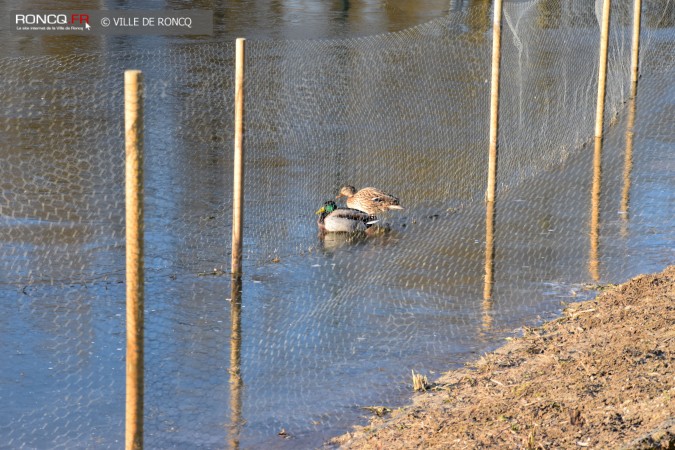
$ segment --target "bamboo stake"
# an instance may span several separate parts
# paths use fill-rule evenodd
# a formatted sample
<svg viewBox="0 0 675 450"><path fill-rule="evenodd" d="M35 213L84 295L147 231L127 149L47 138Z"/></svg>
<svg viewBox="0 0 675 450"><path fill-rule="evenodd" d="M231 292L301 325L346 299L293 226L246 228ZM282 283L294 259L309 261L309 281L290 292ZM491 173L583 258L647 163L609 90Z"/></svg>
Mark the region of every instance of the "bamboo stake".
<svg viewBox="0 0 675 450"><path fill-rule="evenodd" d="M235 108L233 198L232 254L231 267L232 274L231 283L231 308L230 375L230 418L231 426L229 442L230 448L239 449L239 429L241 422L241 397L242 381L240 372L241 362L241 294L242 284L241 280L242 264L243 193L244 169L243 127L244 105L245 55L245 38L237 38L236 43L235 80Z"/></svg>
<svg viewBox="0 0 675 450"><path fill-rule="evenodd" d="M486 194L486 234L485 267L484 299L490 299L492 295L494 256L494 205L496 189L498 134L499 90L500 65L501 57L501 33L502 11L502 0L495 0L494 5L493 32L492 69L491 78L490 117L489 145L488 176Z"/></svg>
<svg viewBox="0 0 675 450"><path fill-rule="evenodd" d="M493 34L492 64L491 81L490 114L489 147L488 178L486 197L486 202L494 202L495 198L496 184L497 158L498 136L499 85L500 73L501 47L502 0L495 0L494 5Z"/></svg>
<svg viewBox="0 0 675 450"><path fill-rule="evenodd" d="M641 31L641 8L642 0L634 0L634 8L632 44L631 67L631 88L630 95L633 99L637 94L637 89L639 62L640 30Z"/></svg>
<svg viewBox="0 0 675 450"><path fill-rule="evenodd" d="M596 113L595 137L602 137L603 132L604 110L606 86L608 48L610 16L610 6L611 0L603 0L601 31L601 37L599 59L598 88L597 94Z"/></svg>
<svg viewBox="0 0 675 450"><path fill-rule="evenodd" d="M144 276L143 259L143 100L143 76L140 70L127 70L124 75L125 85L125 138L126 158L125 179L126 201L126 287L127 307L126 313L127 329L126 370L126 403L125 448L129 450L143 448L143 398L144 394L143 377L144 364L143 341Z"/></svg>
<svg viewBox="0 0 675 450"><path fill-rule="evenodd" d="M593 176L591 198L590 242L589 261L589 270L593 280L599 280L599 264L598 260L600 211L601 180L602 176L601 169L604 110L606 87L607 63L610 16L610 6L611 0L603 0L600 49L599 56L598 89L597 93L595 135L593 167Z"/></svg>
<svg viewBox="0 0 675 450"><path fill-rule="evenodd" d="M245 53L245 38L237 38L236 43L235 82L235 113L234 146L233 199L232 251L231 260L231 271L235 274L240 274L242 270L242 243L243 209L244 154L243 141L244 93Z"/></svg>

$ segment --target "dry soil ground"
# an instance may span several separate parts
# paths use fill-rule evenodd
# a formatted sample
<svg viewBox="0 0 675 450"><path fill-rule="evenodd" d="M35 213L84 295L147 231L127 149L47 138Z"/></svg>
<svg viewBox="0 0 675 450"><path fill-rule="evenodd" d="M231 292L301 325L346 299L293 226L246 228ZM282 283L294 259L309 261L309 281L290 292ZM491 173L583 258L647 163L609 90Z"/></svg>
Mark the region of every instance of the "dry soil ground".
<svg viewBox="0 0 675 450"><path fill-rule="evenodd" d="M523 337L510 341L500 349L465 368L447 373L425 392L414 396L412 405L390 412L386 409L375 409L382 417L375 416L369 425L332 440L328 445L350 449L477 448L511 448L538 449L675 448L675 266L671 266L661 273L637 277L622 285L608 288L593 300L569 305L562 317L537 328L526 329Z"/></svg>

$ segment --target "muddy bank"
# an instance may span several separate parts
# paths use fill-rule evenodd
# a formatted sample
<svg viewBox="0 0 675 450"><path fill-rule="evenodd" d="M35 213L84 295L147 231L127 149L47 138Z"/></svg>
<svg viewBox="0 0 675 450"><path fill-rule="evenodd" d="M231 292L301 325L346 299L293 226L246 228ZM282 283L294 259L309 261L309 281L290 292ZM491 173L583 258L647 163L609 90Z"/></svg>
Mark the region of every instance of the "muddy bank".
<svg viewBox="0 0 675 450"><path fill-rule="evenodd" d="M447 373L424 393L415 395L412 405L390 412L386 409L374 409L384 417L374 417L369 425L334 439L327 446L351 449L468 448L632 448L675 448L675 266L671 266L661 273L639 276L622 285L608 288L593 300L569 305L561 318L536 328L526 329L523 337L509 341L505 346L463 369Z"/></svg>

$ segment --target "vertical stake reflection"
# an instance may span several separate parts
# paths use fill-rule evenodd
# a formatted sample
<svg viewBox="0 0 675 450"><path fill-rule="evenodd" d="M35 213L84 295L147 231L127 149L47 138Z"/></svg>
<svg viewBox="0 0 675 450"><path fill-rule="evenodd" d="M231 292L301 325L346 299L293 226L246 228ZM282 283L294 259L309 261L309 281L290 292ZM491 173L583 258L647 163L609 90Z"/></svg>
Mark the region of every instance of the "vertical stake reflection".
<svg viewBox="0 0 675 450"><path fill-rule="evenodd" d="M633 21L632 49L631 58L631 86L629 103L628 108L628 120L625 139L626 143L623 178L623 183L620 212L622 213L622 222L621 233L624 238L627 234L627 227L629 216L629 200L631 184L631 177L633 162L633 149L634 127L636 112L636 101L638 80L639 58L640 31L641 25L641 0L634 0Z"/></svg>
<svg viewBox="0 0 675 450"><path fill-rule="evenodd" d="M229 371L230 377L229 381L230 385L230 414L229 445L229 449L239 449L239 440L242 421L242 395L243 385L241 373L241 317L242 295L242 282L240 274L232 274L231 281L231 322L230 345L230 367Z"/></svg>
<svg viewBox="0 0 675 450"><path fill-rule="evenodd" d="M591 209L590 232L590 244L589 271L593 280L598 282L599 278L599 259L598 261L600 208L601 182L602 137L595 137L595 145L593 163L593 178L591 194Z"/></svg>
<svg viewBox="0 0 675 450"><path fill-rule="evenodd" d="M495 213L495 207L494 202L488 201L486 204L486 234L485 257L485 270L484 289L483 296L484 300L489 300L492 296L492 292L494 281L494 275L493 271L494 267L494 235ZM491 302L484 302L483 305L487 304L491 305Z"/></svg>
<svg viewBox="0 0 675 450"><path fill-rule="evenodd" d="M628 119L625 140L625 150L622 193L620 211L622 215L622 222L621 233L624 238L627 234L627 227L629 216L629 207L632 169L633 165L633 151L634 127L636 111L636 100L633 96L629 101L628 110Z"/></svg>

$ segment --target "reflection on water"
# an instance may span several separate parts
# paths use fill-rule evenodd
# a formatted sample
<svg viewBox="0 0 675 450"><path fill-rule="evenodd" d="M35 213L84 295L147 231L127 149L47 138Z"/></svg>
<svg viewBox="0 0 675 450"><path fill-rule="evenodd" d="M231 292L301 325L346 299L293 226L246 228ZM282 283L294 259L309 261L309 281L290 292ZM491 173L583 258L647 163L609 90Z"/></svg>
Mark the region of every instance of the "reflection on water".
<svg viewBox="0 0 675 450"><path fill-rule="evenodd" d="M622 190L620 212L622 215L624 225L628 224L629 216L629 206L631 181L633 162L633 152L634 130L636 114L636 97L631 97L628 104L628 118L626 128L624 165L623 178L623 186ZM625 236L627 232L625 225L622 229L622 235Z"/></svg>
<svg viewBox="0 0 675 450"><path fill-rule="evenodd" d="M484 185L487 142L490 2L460 0L451 2L247 2L197 3L217 11L217 37L205 38L122 38L96 40L7 37L3 55L48 54L40 58L3 59L0 180L0 339L3 409L0 413L0 432L9 446L118 448L123 438L124 307L123 184L122 69L132 66L144 69L146 85L146 444L158 448L312 448L360 419L362 405L399 405L408 398L410 369L431 376L497 346L513 328L555 315L562 303L592 296L579 286L589 278L588 262L593 260L600 282L620 281L639 272L656 271L672 260L672 119L672 66L666 65L673 42L671 14L646 16L666 32L649 36L637 116L623 114L605 138L597 213L588 210L594 160L588 145L595 102L581 104L593 91L596 63L578 59L579 47L595 55L597 20L590 2L507 2L504 117L489 299L484 301L486 260ZM247 122L246 268L242 279L221 276L229 261L231 164L232 46L230 40L241 33L250 38ZM377 185L402 197L407 209L388 218L390 231L370 236L317 235L314 208L344 184ZM256 41L261 37L342 37L404 29L449 10L451 16L373 39L319 41ZM629 137L632 154L629 176L631 216L616 214L623 204ZM607 103L622 112L622 82L615 80ZM594 222L596 246L589 245L589 223ZM620 9L614 16L622 24L626 16ZM614 53L619 69L622 51Z"/></svg>
<svg viewBox="0 0 675 450"><path fill-rule="evenodd" d="M242 413L242 400L243 382L241 374L241 346L242 342L241 327L242 287L242 280L240 275L236 274L232 274L231 279L231 295L230 299L231 309L230 348L230 364L229 371L230 377L229 381L230 385L230 413L229 448L234 449L238 449L239 445L241 429L244 424Z"/></svg>
<svg viewBox="0 0 675 450"><path fill-rule="evenodd" d="M491 299L494 282L494 259L495 251L494 236L495 214L495 206L493 201L486 201L486 216L485 220L486 224L485 241L485 270L484 268L485 277L483 293L484 305L489 305L488 301Z"/></svg>
<svg viewBox="0 0 675 450"><path fill-rule="evenodd" d="M590 233L589 231L590 241L589 264L589 269L592 279L597 282L600 278L599 267L599 256L600 220L600 209L602 176L602 170L601 166L602 156L603 136L596 136L594 140L593 179L591 192Z"/></svg>

